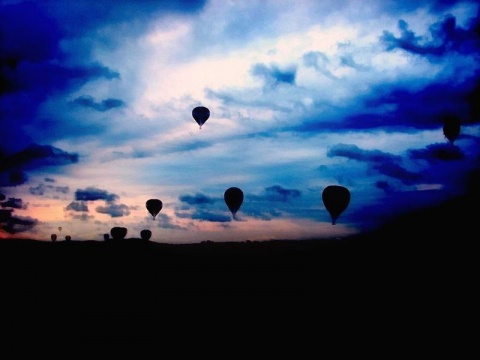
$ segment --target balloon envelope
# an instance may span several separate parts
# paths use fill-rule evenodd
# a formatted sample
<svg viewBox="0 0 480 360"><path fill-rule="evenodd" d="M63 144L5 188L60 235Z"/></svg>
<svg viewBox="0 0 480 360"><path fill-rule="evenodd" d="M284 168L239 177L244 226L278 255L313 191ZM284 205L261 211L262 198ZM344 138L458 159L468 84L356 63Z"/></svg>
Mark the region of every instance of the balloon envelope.
<svg viewBox="0 0 480 360"><path fill-rule="evenodd" d="M236 219L235 216L236 213L240 208L243 202L244 196L242 190L237 187L229 187L224 193L224 200L227 206L231 212L234 219Z"/></svg>
<svg viewBox="0 0 480 360"><path fill-rule="evenodd" d="M322 195L322 199L325 207L331 216L332 224L335 225L336 221L342 212L348 207L350 200L350 194L349 190L345 187L338 185L329 185L323 190Z"/></svg>
<svg viewBox="0 0 480 360"><path fill-rule="evenodd" d="M146 229L145 229L140 232L141 239L142 238L144 240L149 240L151 238L152 232L150 230Z"/></svg>
<svg viewBox="0 0 480 360"><path fill-rule="evenodd" d="M444 136L452 143L456 140L460 133L460 122L458 118L451 116L449 116L444 120L443 131Z"/></svg>
<svg viewBox="0 0 480 360"><path fill-rule="evenodd" d="M199 107L195 107L192 111L192 115L195 120L198 124L200 128L201 128L204 123L206 122L210 115L210 113L209 109L203 106L197 106Z"/></svg>
<svg viewBox="0 0 480 360"><path fill-rule="evenodd" d="M70 235L66 235L65 238L66 241L71 241L71 236Z"/></svg>
<svg viewBox="0 0 480 360"><path fill-rule="evenodd" d="M113 227L110 232L111 235L113 239L117 240L121 240L122 239L126 236L127 232L127 228L123 227Z"/></svg>
<svg viewBox="0 0 480 360"><path fill-rule="evenodd" d="M51 234L51 239L54 243L56 241L57 237L57 235L55 234Z"/></svg>
<svg viewBox="0 0 480 360"><path fill-rule="evenodd" d="M148 211L152 216L155 221L155 219L156 215L160 212L163 206L163 204L161 200L157 199L148 199L146 203L146 207Z"/></svg>

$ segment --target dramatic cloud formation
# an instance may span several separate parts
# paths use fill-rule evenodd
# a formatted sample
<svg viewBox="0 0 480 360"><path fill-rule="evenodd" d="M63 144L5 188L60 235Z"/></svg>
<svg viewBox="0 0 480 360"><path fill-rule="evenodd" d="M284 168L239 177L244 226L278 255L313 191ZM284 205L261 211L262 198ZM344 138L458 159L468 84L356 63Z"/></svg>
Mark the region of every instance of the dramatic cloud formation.
<svg viewBox="0 0 480 360"><path fill-rule="evenodd" d="M350 0L305 1L275 0L242 2L169 0L156 2L120 1L90 1L56 2L8 0L0 6L0 237L28 237L45 240L60 226L77 240L99 239L114 226L129 228L128 234L137 238L143 228L152 230L152 241L179 242L336 237L375 229L389 219L472 192L471 181L480 164L480 80L480 12L477 0L411 2L372 0L365 4ZM333 227L321 198L322 190L333 183L347 187L351 193L351 203ZM244 200L234 220L223 199L225 189L234 186L243 189ZM211 115L200 130L191 113L196 106L207 106ZM154 221L144 206L150 197L163 200L163 208ZM443 132L453 123L454 138Z"/></svg>

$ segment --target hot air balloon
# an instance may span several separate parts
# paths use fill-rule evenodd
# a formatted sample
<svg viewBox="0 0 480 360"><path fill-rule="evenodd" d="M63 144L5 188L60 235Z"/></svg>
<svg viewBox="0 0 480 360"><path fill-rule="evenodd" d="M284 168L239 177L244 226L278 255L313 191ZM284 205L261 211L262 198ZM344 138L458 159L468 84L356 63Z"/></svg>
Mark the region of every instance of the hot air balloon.
<svg viewBox="0 0 480 360"><path fill-rule="evenodd" d="M127 228L123 227L113 227L110 232L111 235L114 240L119 240L124 239L127 233Z"/></svg>
<svg viewBox="0 0 480 360"><path fill-rule="evenodd" d="M146 203L146 207L149 213L152 215L153 219L154 221L156 216L159 212L160 212L163 206L163 204L161 200L157 199L148 199Z"/></svg>
<svg viewBox="0 0 480 360"><path fill-rule="evenodd" d="M52 242L55 242L57 238L57 235L55 234L51 234L51 238Z"/></svg>
<svg viewBox="0 0 480 360"><path fill-rule="evenodd" d="M58 230L61 231L62 229L62 227L58 227Z"/></svg>
<svg viewBox="0 0 480 360"><path fill-rule="evenodd" d="M103 236L104 240L107 241L111 238L110 237L108 233L105 233Z"/></svg>
<svg viewBox="0 0 480 360"><path fill-rule="evenodd" d="M235 214L240 208L243 202L244 195L243 194L242 190L237 187L229 187L224 193L224 199L227 206L231 212L234 220L235 219L236 220Z"/></svg>
<svg viewBox="0 0 480 360"><path fill-rule="evenodd" d="M210 116L210 113L209 109L203 106L197 106L199 107L195 107L192 111L192 115L195 120L198 124L200 129Z"/></svg>
<svg viewBox="0 0 480 360"><path fill-rule="evenodd" d="M443 133L446 138L453 144L455 140L456 140L460 133L460 122L458 118L453 116L449 116L445 118L443 128Z"/></svg>
<svg viewBox="0 0 480 360"><path fill-rule="evenodd" d="M348 207L350 200L350 194L349 190L345 187L338 185L329 185L323 190L322 195L322 199L325 207L330 214L331 215L332 225L335 225L336 221L342 212Z"/></svg>
<svg viewBox="0 0 480 360"><path fill-rule="evenodd" d="M65 238L66 241L71 241L71 236L70 235L66 235Z"/></svg>
<svg viewBox="0 0 480 360"><path fill-rule="evenodd" d="M144 240L149 240L151 238L152 232L150 230L146 229L145 229L140 232L141 239L142 238Z"/></svg>

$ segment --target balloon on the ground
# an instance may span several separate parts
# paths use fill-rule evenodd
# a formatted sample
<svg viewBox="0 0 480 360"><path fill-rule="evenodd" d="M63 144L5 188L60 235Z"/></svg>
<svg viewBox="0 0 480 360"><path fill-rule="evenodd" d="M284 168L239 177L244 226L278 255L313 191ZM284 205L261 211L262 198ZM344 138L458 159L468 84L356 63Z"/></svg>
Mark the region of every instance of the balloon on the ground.
<svg viewBox="0 0 480 360"><path fill-rule="evenodd" d="M237 212L240 208L243 202L244 196L243 191L237 187L229 187L224 193L224 200L227 206L232 214L234 220L235 219L236 221L236 216L235 216Z"/></svg>
<svg viewBox="0 0 480 360"><path fill-rule="evenodd" d="M71 241L71 236L70 235L66 235L65 238L66 241Z"/></svg>
<svg viewBox="0 0 480 360"><path fill-rule="evenodd" d="M123 227L113 227L110 232L111 235L114 240L119 240L124 239L127 233L127 228Z"/></svg>
<svg viewBox="0 0 480 360"><path fill-rule="evenodd" d="M322 196L323 203L326 209L329 213L331 217L332 224L335 225L338 218L345 210L348 206L350 201L350 191L346 187L338 185L330 185L323 189Z"/></svg>
<svg viewBox="0 0 480 360"><path fill-rule="evenodd" d="M140 235L143 240L149 240L151 237L152 236L152 232L150 231L151 230L145 229L140 232Z"/></svg>
<svg viewBox="0 0 480 360"><path fill-rule="evenodd" d="M57 235L55 234L51 234L51 239L54 243L57 239Z"/></svg>
<svg viewBox="0 0 480 360"><path fill-rule="evenodd" d="M192 111L192 116L195 120L201 129L202 125L207 121L210 116L210 112L209 109L203 106L196 106Z"/></svg>
<svg viewBox="0 0 480 360"><path fill-rule="evenodd" d="M163 206L163 204L161 200L157 199L148 199L146 203L146 207L149 213L152 215L154 221L159 212L160 212Z"/></svg>

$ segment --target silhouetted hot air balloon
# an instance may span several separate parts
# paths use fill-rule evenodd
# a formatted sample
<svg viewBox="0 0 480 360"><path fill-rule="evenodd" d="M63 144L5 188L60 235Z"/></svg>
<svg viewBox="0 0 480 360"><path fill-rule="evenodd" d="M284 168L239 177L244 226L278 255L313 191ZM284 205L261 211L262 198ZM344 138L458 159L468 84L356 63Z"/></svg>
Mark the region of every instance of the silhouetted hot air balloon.
<svg viewBox="0 0 480 360"><path fill-rule="evenodd" d="M127 228L123 227L113 227L110 232L111 235L114 240L119 240L124 239L127 233Z"/></svg>
<svg viewBox="0 0 480 360"><path fill-rule="evenodd" d="M62 229L62 227L58 227L58 230L61 231Z"/></svg>
<svg viewBox="0 0 480 360"><path fill-rule="evenodd" d="M329 185L323 190L322 195L322 199L325 207L331 216L332 224L335 225L336 221L342 212L348 207L350 200L350 194L349 190L345 187L338 185Z"/></svg>
<svg viewBox="0 0 480 360"><path fill-rule="evenodd" d="M107 241L110 239L110 235L107 233L106 232L103 236L104 240Z"/></svg>
<svg viewBox="0 0 480 360"><path fill-rule="evenodd" d="M70 235L66 235L65 238L66 241L71 241L71 236Z"/></svg>
<svg viewBox="0 0 480 360"><path fill-rule="evenodd" d="M156 216L161 210L163 206L163 204L161 200L157 199L148 199L146 203L146 207L148 211L152 216L155 221Z"/></svg>
<svg viewBox="0 0 480 360"><path fill-rule="evenodd" d="M54 243L56 241L57 237L57 235L55 234L51 234L51 239Z"/></svg>
<svg viewBox="0 0 480 360"><path fill-rule="evenodd" d="M198 124L201 130L202 125L207 121L210 116L210 113L209 109L203 106L197 106L199 107L195 107L192 111L192 115L195 120Z"/></svg>
<svg viewBox="0 0 480 360"><path fill-rule="evenodd" d="M237 187L229 187L224 193L224 199L227 206L231 212L234 220L235 219L236 220L235 214L240 208L243 202L244 196L242 190Z"/></svg>
<svg viewBox="0 0 480 360"><path fill-rule="evenodd" d="M456 140L460 133L460 122L458 118L453 116L448 116L444 119L443 132L444 136L453 144L455 140Z"/></svg>
<svg viewBox="0 0 480 360"><path fill-rule="evenodd" d="M145 229L140 232L141 239L142 238L144 240L149 240L151 238L152 232L150 230L146 229Z"/></svg>

